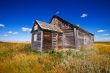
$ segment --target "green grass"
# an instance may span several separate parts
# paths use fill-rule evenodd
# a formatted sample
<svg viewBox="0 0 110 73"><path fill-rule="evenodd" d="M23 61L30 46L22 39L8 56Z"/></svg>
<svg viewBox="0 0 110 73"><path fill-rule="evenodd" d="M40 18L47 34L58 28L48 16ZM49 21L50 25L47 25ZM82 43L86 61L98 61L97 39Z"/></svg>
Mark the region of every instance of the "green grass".
<svg viewBox="0 0 110 73"><path fill-rule="evenodd" d="M69 50L64 52L64 51L57 52L53 51L49 51L41 53L37 52L32 50L31 45L32 44L26 43L0 43L0 73L110 73L110 52L109 54L110 49L110 45L107 44L109 43L96 43L95 42L94 47L88 46L81 48L81 50L80 51L76 50Z"/></svg>

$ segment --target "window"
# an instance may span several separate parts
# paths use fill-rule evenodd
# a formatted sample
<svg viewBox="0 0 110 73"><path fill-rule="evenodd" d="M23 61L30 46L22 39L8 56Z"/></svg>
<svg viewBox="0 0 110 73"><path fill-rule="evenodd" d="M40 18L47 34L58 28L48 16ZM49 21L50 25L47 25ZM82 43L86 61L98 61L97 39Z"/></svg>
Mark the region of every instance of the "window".
<svg viewBox="0 0 110 73"><path fill-rule="evenodd" d="M38 26L36 24L34 27L34 30L37 30L38 28Z"/></svg>
<svg viewBox="0 0 110 73"><path fill-rule="evenodd" d="M37 41L37 34L34 34L34 41Z"/></svg>

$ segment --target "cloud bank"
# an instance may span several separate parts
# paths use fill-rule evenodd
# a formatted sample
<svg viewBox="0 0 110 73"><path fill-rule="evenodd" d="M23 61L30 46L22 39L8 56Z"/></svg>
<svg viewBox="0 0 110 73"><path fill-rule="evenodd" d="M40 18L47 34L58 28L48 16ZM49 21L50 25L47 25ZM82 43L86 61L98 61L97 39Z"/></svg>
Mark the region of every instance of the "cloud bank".
<svg viewBox="0 0 110 73"><path fill-rule="evenodd" d="M30 28L24 27L20 28L23 29L21 30L25 32L29 32L33 29Z"/></svg>
<svg viewBox="0 0 110 73"><path fill-rule="evenodd" d="M0 24L0 27L5 27L5 25L4 24Z"/></svg>

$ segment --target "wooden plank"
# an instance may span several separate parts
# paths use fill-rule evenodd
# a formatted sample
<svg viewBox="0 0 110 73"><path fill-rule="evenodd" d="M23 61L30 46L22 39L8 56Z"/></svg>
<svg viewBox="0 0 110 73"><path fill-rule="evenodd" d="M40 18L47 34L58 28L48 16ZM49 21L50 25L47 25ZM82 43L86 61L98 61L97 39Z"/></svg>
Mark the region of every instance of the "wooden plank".
<svg viewBox="0 0 110 73"><path fill-rule="evenodd" d="M80 45L79 44L79 38L78 40L79 37L79 33L78 35L79 30L77 28L76 30L76 48L78 49Z"/></svg>
<svg viewBox="0 0 110 73"><path fill-rule="evenodd" d="M65 36L72 36L73 38L73 33L64 33Z"/></svg>
<svg viewBox="0 0 110 73"><path fill-rule="evenodd" d="M43 48L43 31L41 31L41 50L40 48L41 52Z"/></svg>
<svg viewBox="0 0 110 73"><path fill-rule="evenodd" d="M58 47L58 33L53 32L52 35L52 48L53 48L57 49Z"/></svg>
<svg viewBox="0 0 110 73"><path fill-rule="evenodd" d="M52 48L55 49L57 45L57 33L53 32L52 35Z"/></svg>
<svg viewBox="0 0 110 73"><path fill-rule="evenodd" d="M52 33L52 50L53 48L53 31Z"/></svg>
<svg viewBox="0 0 110 73"><path fill-rule="evenodd" d="M86 45L86 34L84 34L84 45Z"/></svg>
<svg viewBox="0 0 110 73"><path fill-rule="evenodd" d="M75 44L75 48L77 48L77 33L75 32L77 32L76 29L77 28L74 28L74 32Z"/></svg>
<svg viewBox="0 0 110 73"><path fill-rule="evenodd" d="M62 46L64 50L64 34L62 34Z"/></svg>
<svg viewBox="0 0 110 73"><path fill-rule="evenodd" d="M56 44L56 51L58 48L58 34L57 32L56 39L57 39Z"/></svg>

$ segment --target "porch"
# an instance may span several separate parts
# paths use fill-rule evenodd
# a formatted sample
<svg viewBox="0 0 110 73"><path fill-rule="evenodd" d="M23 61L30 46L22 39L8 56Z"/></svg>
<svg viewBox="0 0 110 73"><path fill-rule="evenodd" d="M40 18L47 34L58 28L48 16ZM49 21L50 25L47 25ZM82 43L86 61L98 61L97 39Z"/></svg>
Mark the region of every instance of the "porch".
<svg viewBox="0 0 110 73"><path fill-rule="evenodd" d="M63 34L60 33L47 31L43 31L43 44L42 42L43 46L43 48L42 46L43 50L53 49L57 50L58 49L63 49Z"/></svg>

